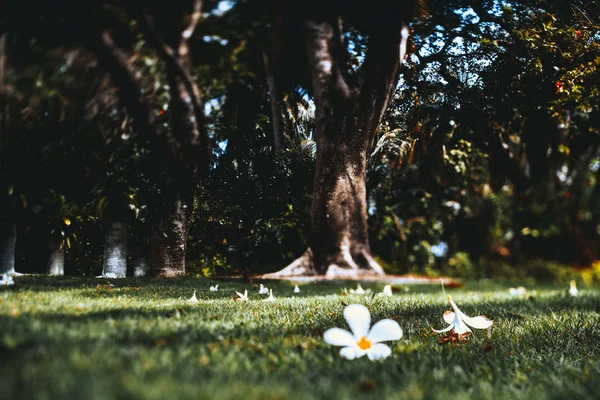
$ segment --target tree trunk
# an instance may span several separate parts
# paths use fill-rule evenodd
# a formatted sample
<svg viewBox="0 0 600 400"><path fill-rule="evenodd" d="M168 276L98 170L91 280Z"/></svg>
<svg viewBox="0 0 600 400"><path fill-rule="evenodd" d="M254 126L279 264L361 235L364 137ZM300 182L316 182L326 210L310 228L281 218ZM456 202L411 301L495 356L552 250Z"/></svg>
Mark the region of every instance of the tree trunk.
<svg viewBox="0 0 600 400"><path fill-rule="evenodd" d="M150 262L149 258L150 254L148 243L146 240L141 240L137 239L134 244L129 246L131 250L133 257L133 277L144 277L148 275L150 270Z"/></svg>
<svg viewBox="0 0 600 400"><path fill-rule="evenodd" d="M118 278L122 278L126 277L127 267L127 250L128 228L128 224L123 222L109 221L107 223L105 239L105 244L102 275L105 277Z"/></svg>
<svg viewBox="0 0 600 400"><path fill-rule="evenodd" d="M2 218L0 221L0 274L5 274L15 275L15 251L17 235L16 234L16 228L14 220L10 218Z"/></svg>
<svg viewBox="0 0 600 400"><path fill-rule="evenodd" d="M48 256L46 264L46 270L48 275L55 276L64 276L64 270L65 254L63 249L60 245L60 243L52 243L49 247L48 252Z"/></svg>
<svg viewBox="0 0 600 400"><path fill-rule="evenodd" d="M136 129L146 134L153 144L159 162L165 165L164 203L158 211L151 238L151 262L156 276L177 276L185 274L185 257L187 237L193 205L194 191L201 177L208 169L212 152L210 141L204 125L205 119L200 92L192 76L192 61L188 41L192 36L202 16L201 10L202 0L193 0L191 13L187 12L188 2L174 2L169 8L158 8L152 18L140 4L127 3L127 10L134 14L146 41L155 47L158 55L165 65L170 94L169 112L171 125L170 129L164 129L153 117L139 81L128 65L127 57L112 38L109 27L101 16L104 11L100 3L92 2L94 6L89 8L90 18L87 34L88 43L100 62L107 68L119 90L119 96L134 118ZM190 22L182 31L179 25L182 20Z"/></svg>
<svg viewBox="0 0 600 400"><path fill-rule="evenodd" d="M150 269L150 263L147 254L143 253L144 254L135 254L133 258L133 273L134 277L146 277Z"/></svg>
<svg viewBox="0 0 600 400"><path fill-rule="evenodd" d="M278 87L276 77L272 70L272 65L267 54L263 52L263 60L265 68L266 80L269 91L269 96L271 112L272 138L273 151L276 153L282 150L283 146L284 128L285 128L283 111L282 96Z"/></svg>
<svg viewBox="0 0 600 400"><path fill-rule="evenodd" d="M179 190L171 185L168 189L172 193L166 193L165 200L162 206L161 216L156 221L151 234L151 264L155 275L161 277L168 277L183 276L185 273L185 260L187 245L187 241L193 205L193 190Z"/></svg>
<svg viewBox="0 0 600 400"><path fill-rule="evenodd" d="M8 180L4 155L5 128L8 124L8 116L7 95L5 87L6 63L6 33L0 36L0 274L6 273L11 274L15 274L15 262L16 228L13 216L14 211L14 200L8 193L9 184Z"/></svg>
<svg viewBox="0 0 600 400"><path fill-rule="evenodd" d="M311 215L311 229L310 248L298 259L282 270L267 276L272 277L319 274L331 278L345 278L366 275L384 275L383 269L373 260L370 252L367 230L366 167L371 144L383 114L396 85L402 50L406 48L408 30L400 21L370 35L368 52L362 67L362 79L352 84L347 76L349 71L338 18L334 15L310 15L305 22L306 49L312 72L312 86L316 109L315 117L316 121L315 136L317 145L316 164Z"/></svg>

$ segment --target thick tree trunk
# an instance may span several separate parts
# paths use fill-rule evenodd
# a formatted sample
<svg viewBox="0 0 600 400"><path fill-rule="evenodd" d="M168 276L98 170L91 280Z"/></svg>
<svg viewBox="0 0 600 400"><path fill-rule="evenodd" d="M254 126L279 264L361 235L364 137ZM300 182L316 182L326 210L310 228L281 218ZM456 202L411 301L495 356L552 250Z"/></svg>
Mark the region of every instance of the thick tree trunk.
<svg viewBox="0 0 600 400"><path fill-rule="evenodd" d="M185 273L185 260L188 235L193 206L193 190L178 190L172 186L166 188L172 192L165 194L165 200L162 207L161 216L156 221L151 234L151 264L155 275L161 277L168 277L183 276Z"/></svg>
<svg viewBox="0 0 600 400"><path fill-rule="evenodd" d="M102 275L105 277L118 278L125 278L127 270L127 250L128 228L128 224L124 222L108 221L107 224L105 238L105 244Z"/></svg>
<svg viewBox="0 0 600 400"><path fill-rule="evenodd" d="M0 274L5 274L15 275L15 252L17 235L16 232L16 228L14 220L10 218L0 218Z"/></svg>
<svg viewBox="0 0 600 400"><path fill-rule="evenodd" d="M46 263L46 270L48 275L55 276L64 276L65 253L63 249L60 245L60 243L53 243L49 246L48 253L48 257Z"/></svg>
<svg viewBox="0 0 600 400"><path fill-rule="evenodd" d="M359 277L363 275L384 275L383 269L371 257L367 233L366 166L371 144L397 82L398 71L406 46L408 29L399 21L374 31L369 38L369 49L362 67L361 79L354 83L347 77L349 69L338 18L335 14L320 15L310 14L305 21L306 51L312 71L312 86L315 105L317 156L311 215L311 231L310 248L298 259L284 269L267 277L275 277L319 274L331 278Z"/></svg>

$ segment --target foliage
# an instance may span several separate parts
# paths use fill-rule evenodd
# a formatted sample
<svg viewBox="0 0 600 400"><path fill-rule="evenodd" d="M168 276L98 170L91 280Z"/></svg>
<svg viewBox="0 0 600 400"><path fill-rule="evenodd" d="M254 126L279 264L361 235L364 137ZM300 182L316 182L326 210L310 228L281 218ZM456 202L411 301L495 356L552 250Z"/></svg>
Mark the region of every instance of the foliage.
<svg viewBox="0 0 600 400"><path fill-rule="evenodd" d="M374 229L373 247L400 271L415 270L432 273L447 267L448 258L456 252L466 252L476 268L486 273L484 258L502 257L508 264L523 265L531 256L588 267L600 251L596 240L600 218L598 203L599 111L597 107L600 10L590 3L542 1L503 2L459 0L433 4L431 15L414 23L415 50L404 71L399 89L383 124L383 139L389 150L382 157L381 141L376 147L377 158L371 161L372 192ZM437 260L434 268L426 252L441 243L448 244L448 255ZM448 167L454 167L454 174L448 175Z"/></svg>
<svg viewBox="0 0 600 400"><path fill-rule="evenodd" d="M309 216L314 161L311 154L297 145L273 157L269 153L240 155L229 165L216 169L199 196L201 200L196 210L195 222L191 232L192 242L196 244L190 251L190 259L202 258L199 268L208 267L218 274L240 268L255 272L265 272L285 263L297 256L307 244L307 223Z"/></svg>

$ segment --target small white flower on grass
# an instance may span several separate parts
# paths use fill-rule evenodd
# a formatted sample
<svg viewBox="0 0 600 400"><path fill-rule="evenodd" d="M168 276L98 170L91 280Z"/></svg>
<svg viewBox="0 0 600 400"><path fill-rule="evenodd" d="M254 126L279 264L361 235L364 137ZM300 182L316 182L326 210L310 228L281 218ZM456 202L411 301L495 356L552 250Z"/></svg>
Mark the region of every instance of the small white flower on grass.
<svg viewBox="0 0 600 400"><path fill-rule="evenodd" d="M246 302L248 301L248 293L246 289L243 294L239 292L235 292L238 296L237 298L233 298L235 299L233 300Z"/></svg>
<svg viewBox="0 0 600 400"><path fill-rule="evenodd" d="M263 301L272 302L276 301L275 297L273 295L272 289L270 289L270 294L268 298L264 299L263 300Z"/></svg>
<svg viewBox="0 0 600 400"><path fill-rule="evenodd" d="M579 292L577 288L575 279L570 281L570 286L569 291L568 291L571 296L576 296L580 293Z"/></svg>
<svg viewBox="0 0 600 400"><path fill-rule="evenodd" d="M296 293L300 293L300 288L297 286L299 285L295 285L294 291L292 292Z"/></svg>
<svg viewBox="0 0 600 400"><path fill-rule="evenodd" d="M200 303L196 296L196 290L195 289L193 295L190 299L186 299L188 300L186 301L194 304L196 304Z"/></svg>
<svg viewBox="0 0 600 400"><path fill-rule="evenodd" d="M210 291L216 292L217 290L218 292L218 287L219 285L218 284L214 286L210 286Z"/></svg>
<svg viewBox="0 0 600 400"><path fill-rule="evenodd" d="M359 283L358 285L357 283L357 289L350 289L349 292L351 294L355 294L364 295L366 292Z"/></svg>
<svg viewBox="0 0 600 400"><path fill-rule="evenodd" d="M0 281L0 286L5 286L14 285L14 281L13 277L5 273L5 274L2 275L2 279Z"/></svg>
<svg viewBox="0 0 600 400"><path fill-rule="evenodd" d="M478 329L488 329L493 323L493 321L488 319L484 316L470 317L466 316L463 312L459 310L457 306L448 294L447 298L449 302L454 310L454 312L450 311L444 312L443 317L446 322L451 325L444 329L440 330L431 329L437 333L444 333L453 330L455 334L462 336L472 332L469 326Z"/></svg>
<svg viewBox="0 0 600 400"><path fill-rule="evenodd" d="M334 328L327 330L324 334L324 339L326 343L337 346L345 346L339 351L342 357L350 360L364 356L366 354L370 360L376 360L388 357L392 351L389 347L381 342L394 340L398 340L403 336L403 331L397 322L389 319L379 320L369 331L371 319L369 310L364 305L352 304L344 308L344 316L350 327L351 332L344 329Z"/></svg>
<svg viewBox="0 0 600 400"><path fill-rule="evenodd" d="M393 297L393 295L391 285L387 284L389 285L385 285L383 290L382 293L379 294L382 295L386 297Z"/></svg>
<svg viewBox="0 0 600 400"><path fill-rule="evenodd" d="M526 294L526 288L522 286L520 286L516 288L512 288L512 287L508 289L510 295L513 296L522 296Z"/></svg>
<svg viewBox="0 0 600 400"><path fill-rule="evenodd" d="M259 294L267 294L269 293L269 289L266 287L261 283L260 286L259 290Z"/></svg>

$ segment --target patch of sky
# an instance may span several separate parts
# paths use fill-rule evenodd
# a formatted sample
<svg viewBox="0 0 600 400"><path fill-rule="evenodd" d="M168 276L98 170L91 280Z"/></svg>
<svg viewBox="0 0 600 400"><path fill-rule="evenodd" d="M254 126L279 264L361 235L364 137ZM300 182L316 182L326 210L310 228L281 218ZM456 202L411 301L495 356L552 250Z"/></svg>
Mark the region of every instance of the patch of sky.
<svg viewBox="0 0 600 400"><path fill-rule="evenodd" d="M223 46L227 45L228 44L228 40L216 35L206 35L203 37L203 41L207 43L216 42Z"/></svg>
<svg viewBox="0 0 600 400"><path fill-rule="evenodd" d="M431 252L434 256L439 258L444 257L447 255L449 248L446 242L439 242L438 244L431 246Z"/></svg>
<svg viewBox="0 0 600 400"><path fill-rule="evenodd" d="M372 198L370 198L368 204L368 213L370 216L374 215L377 209L375 200Z"/></svg>
<svg viewBox="0 0 600 400"><path fill-rule="evenodd" d="M224 139L226 140L220 141L217 144L217 146L223 151L221 152L225 152L227 148L228 144L228 139Z"/></svg>
<svg viewBox="0 0 600 400"><path fill-rule="evenodd" d="M221 105L221 99L219 98L214 98L204 103L204 111L206 116L209 116L213 111L218 110L220 109Z"/></svg>
<svg viewBox="0 0 600 400"><path fill-rule="evenodd" d="M233 8L236 2L228 0L223 0L225 1L220 1L214 9L209 12L205 13L206 16L215 16L219 17L226 13L227 12L232 8Z"/></svg>

